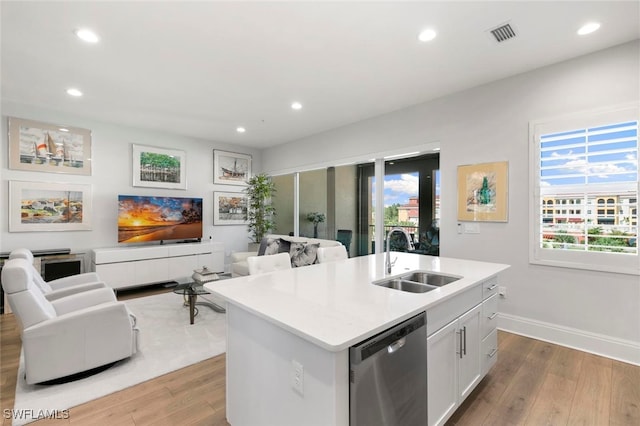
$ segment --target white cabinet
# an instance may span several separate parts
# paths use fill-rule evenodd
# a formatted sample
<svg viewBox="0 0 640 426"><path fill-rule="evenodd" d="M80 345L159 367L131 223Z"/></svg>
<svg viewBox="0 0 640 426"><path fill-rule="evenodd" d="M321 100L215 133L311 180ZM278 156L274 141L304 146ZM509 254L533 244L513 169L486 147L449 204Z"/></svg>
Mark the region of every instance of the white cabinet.
<svg viewBox="0 0 640 426"><path fill-rule="evenodd" d="M498 294L494 294L482 302L482 330L481 335L482 339L481 348L481 353L482 373L484 376L497 361L497 326L498 304Z"/></svg>
<svg viewBox="0 0 640 426"><path fill-rule="evenodd" d="M442 425L454 412L458 405L457 390L458 359L456 354L458 347L458 321L455 320L427 338L428 404L427 408L429 425Z"/></svg>
<svg viewBox="0 0 640 426"><path fill-rule="evenodd" d="M458 378L458 398L460 404L466 398L480 381L482 377L480 354L480 333L481 305L478 305L460 317L459 321L458 330L461 348L458 354L459 377Z"/></svg>
<svg viewBox="0 0 640 426"><path fill-rule="evenodd" d="M443 425L460 404L475 387L482 377L480 354L480 345L481 303L474 307L427 338L428 392L428 425Z"/></svg>
<svg viewBox="0 0 640 426"><path fill-rule="evenodd" d="M98 273L101 279L108 285L115 289L119 289L169 281L190 277L194 270L206 266L213 271L220 272L224 271L224 249L222 243L202 243L110 248L92 249L92 270Z"/></svg>
<svg viewBox="0 0 640 426"><path fill-rule="evenodd" d="M497 277L491 277L478 285L450 299L427 310L427 327L428 335L427 342L428 388L428 422L430 426L444 424L487 373L497 360L497 314L498 310Z"/></svg>

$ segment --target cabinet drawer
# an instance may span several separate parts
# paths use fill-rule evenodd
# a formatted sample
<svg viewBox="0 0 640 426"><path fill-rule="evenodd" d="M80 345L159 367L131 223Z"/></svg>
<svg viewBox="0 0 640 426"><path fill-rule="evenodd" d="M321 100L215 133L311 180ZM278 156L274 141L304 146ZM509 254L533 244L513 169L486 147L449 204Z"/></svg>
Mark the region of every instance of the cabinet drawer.
<svg viewBox="0 0 640 426"><path fill-rule="evenodd" d="M496 362L498 357L498 348L497 329L494 329L489 335L482 340L481 347L481 360L482 376L486 375L487 373Z"/></svg>
<svg viewBox="0 0 640 426"><path fill-rule="evenodd" d="M498 293L498 281L497 276L495 276L488 279L482 283L482 296L483 300L488 298L492 296L493 295Z"/></svg>
<svg viewBox="0 0 640 426"><path fill-rule="evenodd" d="M482 306L482 313L481 336L483 338L487 336L487 335L497 327L498 305L498 296L499 295L495 294L483 301Z"/></svg>
<svg viewBox="0 0 640 426"><path fill-rule="evenodd" d="M459 316L474 307L482 301L482 291L479 284L459 294L427 310L427 333L429 336Z"/></svg>

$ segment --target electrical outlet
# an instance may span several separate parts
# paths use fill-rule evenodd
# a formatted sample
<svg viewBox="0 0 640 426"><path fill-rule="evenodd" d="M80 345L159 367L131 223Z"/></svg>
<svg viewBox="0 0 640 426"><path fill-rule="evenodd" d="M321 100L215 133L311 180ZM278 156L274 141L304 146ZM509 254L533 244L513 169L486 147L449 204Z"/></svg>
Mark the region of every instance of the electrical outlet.
<svg viewBox="0 0 640 426"><path fill-rule="evenodd" d="M304 369L302 365L297 360L292 360L291 375L291 387L301 395L304 395Z"/></svg>
<svg viewBox="0 0 640 426"><path fill-rule="evenodd" d="M471 222L467 223L464 223L464 233L469 234L479 234L480 232L480 224L476 222Z"/></svg>
<svg viewBox="0 0 640 426"><path fill-rule="evenodd" d="M504 298L506 298L507 290L508 289L504 286L501 286L500 285L498 294Z"/></svg>

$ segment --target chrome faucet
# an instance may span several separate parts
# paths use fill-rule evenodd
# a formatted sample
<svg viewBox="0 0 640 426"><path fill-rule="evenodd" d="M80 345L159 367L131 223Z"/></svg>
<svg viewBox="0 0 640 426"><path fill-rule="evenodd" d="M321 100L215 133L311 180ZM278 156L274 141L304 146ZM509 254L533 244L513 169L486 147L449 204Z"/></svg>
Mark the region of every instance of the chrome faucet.
<svg viewBox="0 0 640 426"><path fill-rule="evenodd" d="M391 273L392 268L393 264L391 263L390 256L390 237L394 232L398 232L402 233L405 237L407 242L407 246L410 251L411 247L411 240L409 235L405 229L398 227L394 227L388 232L386 240L386 261L385 266L386 264L387 273Z"/></svg>

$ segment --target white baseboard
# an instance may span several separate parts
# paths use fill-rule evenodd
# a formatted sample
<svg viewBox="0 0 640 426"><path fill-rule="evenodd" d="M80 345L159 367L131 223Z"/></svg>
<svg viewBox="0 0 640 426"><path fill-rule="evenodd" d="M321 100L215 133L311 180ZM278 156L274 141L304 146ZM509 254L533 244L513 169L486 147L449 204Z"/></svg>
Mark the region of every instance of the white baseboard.
<svg viewBox="0 0 640 426"><path fill-rule="evenodd" d="M505 331L587 352L636 365L640 365L640 343L576 329L507 314L500 313L498 317L498 328Z"/></svg>

